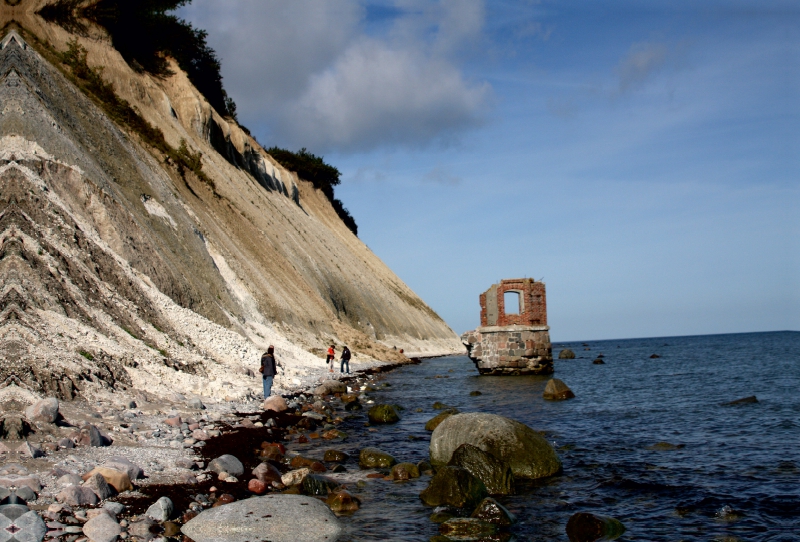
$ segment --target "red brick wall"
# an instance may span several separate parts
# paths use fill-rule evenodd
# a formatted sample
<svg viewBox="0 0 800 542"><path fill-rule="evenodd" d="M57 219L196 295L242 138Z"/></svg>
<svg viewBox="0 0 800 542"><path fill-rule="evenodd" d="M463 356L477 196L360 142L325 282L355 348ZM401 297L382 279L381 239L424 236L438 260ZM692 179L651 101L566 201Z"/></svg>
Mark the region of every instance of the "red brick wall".
<svg viewBox="0 0 800 542"><path fill-rule="evenodd" d="M541 282L537 282L532 279L510 279L502 280L497 289L498 317L497 326L519 325L528 326L547 325L547 319L545 285ZM520 292L521 310L520 314L506 314L504 304L506 291L516 291ZM486 293L480 295L481 313L481 325L486 327L487 323Z"/></svg>

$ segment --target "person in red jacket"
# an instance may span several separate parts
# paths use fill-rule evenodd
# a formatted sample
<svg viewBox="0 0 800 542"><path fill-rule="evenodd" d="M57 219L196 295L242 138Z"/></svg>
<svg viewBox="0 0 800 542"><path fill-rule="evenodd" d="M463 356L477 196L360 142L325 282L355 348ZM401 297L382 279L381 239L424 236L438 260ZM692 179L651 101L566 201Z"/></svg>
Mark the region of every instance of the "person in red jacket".
<svg viewBox="0 0 800 542"><path fill-rule="evenodd" d="M327 353L327 359L326 363L328 364L329 368L329 372L334 372L333 369L333 362L335 358L335 353L334 346L333 344L328 348Z"/></svg>

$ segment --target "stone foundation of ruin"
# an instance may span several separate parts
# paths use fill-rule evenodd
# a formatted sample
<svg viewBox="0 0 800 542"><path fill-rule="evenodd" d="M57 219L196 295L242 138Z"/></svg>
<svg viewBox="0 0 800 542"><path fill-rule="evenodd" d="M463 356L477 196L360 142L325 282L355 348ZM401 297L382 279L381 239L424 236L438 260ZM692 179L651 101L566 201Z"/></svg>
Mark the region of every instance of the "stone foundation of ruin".
<svg viewBox="0 0 800 542"><path fill-rule="evenodd" d="M511 325L509 326L483 326L462 335L462 343L466 346L469 358L475 363L480 375L544 375L553 373L553 358L548 326L533 326Z"/></svg>

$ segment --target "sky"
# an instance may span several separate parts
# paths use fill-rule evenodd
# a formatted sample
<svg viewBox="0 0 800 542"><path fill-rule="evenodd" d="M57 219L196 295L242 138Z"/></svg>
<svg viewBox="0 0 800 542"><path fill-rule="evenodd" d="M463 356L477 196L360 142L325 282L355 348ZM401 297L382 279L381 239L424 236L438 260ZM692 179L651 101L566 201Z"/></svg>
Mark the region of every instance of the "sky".
<svg viewBox="0 0 800 542"><path fill-rule="evenodd" d="M800 329L800 3L768 0L647 1L363 0L195 0L177 13L208 33L208 42L220 56L225 87L237 104L239 119L265 147L307 148L343 172L336 193L358 222L360 238L459 334L479 326L478 295L503 278L531 277L546 282L551 339L563 341Z"/></svg>

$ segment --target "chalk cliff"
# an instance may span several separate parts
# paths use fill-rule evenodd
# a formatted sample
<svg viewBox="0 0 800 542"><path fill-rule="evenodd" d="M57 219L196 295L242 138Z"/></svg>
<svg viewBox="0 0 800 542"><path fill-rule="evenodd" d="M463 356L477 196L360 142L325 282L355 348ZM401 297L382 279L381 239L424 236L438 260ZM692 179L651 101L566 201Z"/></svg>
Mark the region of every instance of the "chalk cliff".
<svg viewBox="0 0 800 542"><path fill-rule="evenodd" d="M274 343L287 367L275 384L284 389L301 384L311 368L320 366L319 350L332 341L349 344L357 360L401 361L400 351L435 354L462 350L455 333L341 222L325 195L280 166L234 121L220 117L173 62L170 77L159 78L132 70L98 27L74 34L35 15L46 1L6 0L0 7L3 32L0 58L0 387L18 386L38 395L54 395L63 399L139 389L158 396L176 392L222 398L243 397L257 389L248 373L256 368L260 351ZM71 44L86 51L85 62L113 86L114 95L164 135L161 147L109 113L108 107L60 56ZM200 162L202 169L175 162L175 152Z"/></svg>

